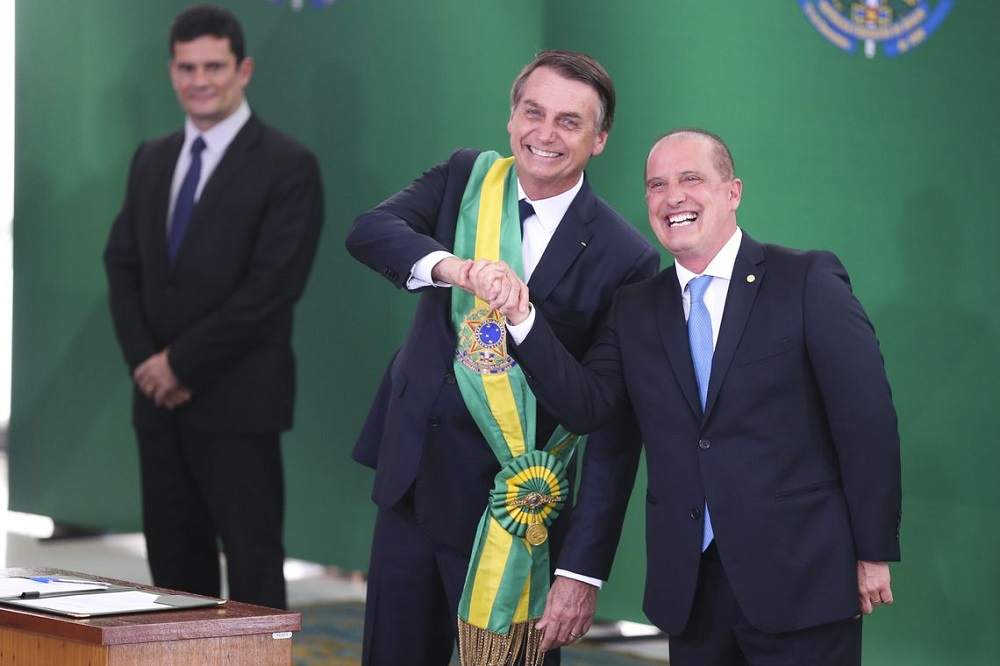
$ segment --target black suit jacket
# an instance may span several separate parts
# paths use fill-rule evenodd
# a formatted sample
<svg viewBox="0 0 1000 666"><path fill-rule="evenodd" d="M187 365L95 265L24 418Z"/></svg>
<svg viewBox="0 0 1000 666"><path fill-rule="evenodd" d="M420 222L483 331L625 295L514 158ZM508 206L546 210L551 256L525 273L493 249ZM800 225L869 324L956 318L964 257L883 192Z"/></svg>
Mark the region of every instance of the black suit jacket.
<svg viewBox="0 0 1000 666"><path fill-rule="evenodd" d="M858 613L856 560L891 561L899 559L900 463L896 416L876 336L838 259L826 251L801 252L758 243L744 234L732 277L714 355L705 413L701 410L675 267L650 280L621 290L604 329L581 368L562 348L541 316L516 352L540 401L579 433L595 427L614 404L630 398L645 441L648 470L646 615L668 634L683 631L692 605L700 560L703 503L707 497L719 553L740 607L753 625L767 632L785 632L850 617Z"/></svg>
<svg viewBox="0 0 1000 666"><path fill-rule="evenodd" d="M322 188L317 160L306 148L252 116L235 138L205 185L173 266L167 256L166 227L172 177L184 136L181 131L140 144L133 158L124 203L113 225L104 255L115 331L130 371L155 353L169 346L169 363L181 382L192 389L193 399L176 413L198 430L222 432L279 432L292 424L295 381L295 367L291 344L293 305L301 295L313 260L323 217ZM133 424L140 429L164 428L170 415L135 389L133 404Z"/></svg>
<svg viewBox="0 0 1000 666"><path fill-rule="evenodd" d="M422 524L435 540L468 554L499 465L462 402L453 372L456 338L450 319L451 288L423 289L411 328L387 370L354 450L354 459L376 469L373 498L380 507L392 508L413 485ZM561 341L579 356L588 348L619 286L655 274L660 257L640 233L599 198L585 182L559 225L529 282L532 304L549 318ZM432 251L453 248L459 206L478 150L460 150L397 194L357 219L346 241L350 254L403 289L414 264ZM634 476L635 462L620 456L618 442L637 440L634 423L625 417L587 443L584 479L590 478L597 490L590 497L582 490L580 500L587 508L574 514L568 506L553 527L554 545L573 521L573 529L560 566L585 575L607 579ZM543 447L556 422L539 409L537 444Z"/></svg>

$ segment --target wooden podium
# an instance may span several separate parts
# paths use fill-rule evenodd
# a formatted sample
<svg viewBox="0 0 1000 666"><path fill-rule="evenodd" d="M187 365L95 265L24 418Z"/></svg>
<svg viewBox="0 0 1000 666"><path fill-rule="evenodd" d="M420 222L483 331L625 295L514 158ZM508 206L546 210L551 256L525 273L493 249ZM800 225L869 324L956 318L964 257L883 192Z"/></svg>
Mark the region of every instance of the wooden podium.
<svg viewBox="0 0 1000 666"><path fill-rule="evenodd" d="M232 601L228 601L220 606L104 616L79 619L28 610L0 604L0 666L291 666L293 633L301 628L301 614ZM45 568L29 569L0 569L0 576L17 576L57 575L96 578L87 574ZM145 590L160 591L159 587L135 586ZM130 585L136 584L102 578L100 579Z"/></svg>

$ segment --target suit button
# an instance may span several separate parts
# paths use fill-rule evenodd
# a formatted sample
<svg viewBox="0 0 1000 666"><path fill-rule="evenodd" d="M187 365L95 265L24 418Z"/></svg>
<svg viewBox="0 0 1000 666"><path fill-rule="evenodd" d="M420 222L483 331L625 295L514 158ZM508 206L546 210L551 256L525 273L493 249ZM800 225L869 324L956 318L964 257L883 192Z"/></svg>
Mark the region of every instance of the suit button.
<svg viewBox="0 0 1000 666"><path fill-rule="evenodd" d="M430 427L439 427L440 425L440 421L439 417L433 416L434 417L430 417L428 422Z"/></svg>
<svg viewBox="0 0 1000 666"><path fill-rule="evenodd" d="M450 373L447 373L445 379L446 383L451 384L455 384L456 382L456 378L454 374Z"/></svg>
<svg viewBox="0 0 1000 666"><path fill-rule="evenodd" d="M698 444L701 449L706 450L710 448L711 444L710 440L708 439L702 439L700 440L699 440Z"/></svg>
<svg viewBox="0 0 1000 666"><path fill-rule="evenodd" d="M697 520L701 518L702 517L702 513L700 509L698 508L693 508L690 512L690 514L691 518Z"/></svg>

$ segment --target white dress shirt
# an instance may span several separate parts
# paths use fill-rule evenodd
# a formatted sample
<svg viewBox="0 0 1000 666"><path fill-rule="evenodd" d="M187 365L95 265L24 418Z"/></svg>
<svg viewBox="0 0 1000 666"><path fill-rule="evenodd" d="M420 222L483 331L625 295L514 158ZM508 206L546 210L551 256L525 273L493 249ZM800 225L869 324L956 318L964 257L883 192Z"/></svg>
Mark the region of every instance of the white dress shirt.
<svg viewBox="0 0 1000 666"><path fill-rule="evenodd" d="M742 231L737 227L733 234L700 275L711 275L713 279L707 289L703 299L711 319L713 338L713 349L718 340L727 295L737 254L742 240ZM699 275L692 272L675 260L676 273L682 294L682 300L685 319L689 316L691 299L688 283Z"/></svg>
<svg viewBox="0 0 1000 666"><path fill-rule="evenodd" d="M204 132L200 131L188 117L185 123L185 139L175 167L171 187L170 204L167 216L167 227L168 237L176 199L192 160L191 147L198 136L202 137L206 145L201 154L201 169L199 182L195 194L195 202L198 201L205 184L214 171L232 142L251 116L251 111L245 98L236 111Z"/></svg>

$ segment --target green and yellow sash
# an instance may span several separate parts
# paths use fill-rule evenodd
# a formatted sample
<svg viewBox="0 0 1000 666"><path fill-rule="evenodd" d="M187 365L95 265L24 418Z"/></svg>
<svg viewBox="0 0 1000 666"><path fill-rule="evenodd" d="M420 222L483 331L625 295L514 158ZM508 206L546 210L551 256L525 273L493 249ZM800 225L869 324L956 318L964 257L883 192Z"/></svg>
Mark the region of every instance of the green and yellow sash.
<svg viewBox="0 0 1000 666"><path fill-rule="evenodd" d="M582 439L559 426L543 450L536 450L535 431L536 403L521 369L507 352L505 323L499 312L489 310L485 302L459 289L452 290L452 321L459 339L454 366L461 393L471 413L501 465L485 512L481 520L459 609L458 627L461 666L501 666L515 663L523 652L527 666L541 664L543 655L539 649L541 633L534 628L544 609L550 582L547 528L559 513L569 493L565 465ZM501 158L496 152L484 152L477 158L463 198L457 226L455 249L456 256L505 261L523 276L514 158Z"/></svg>

